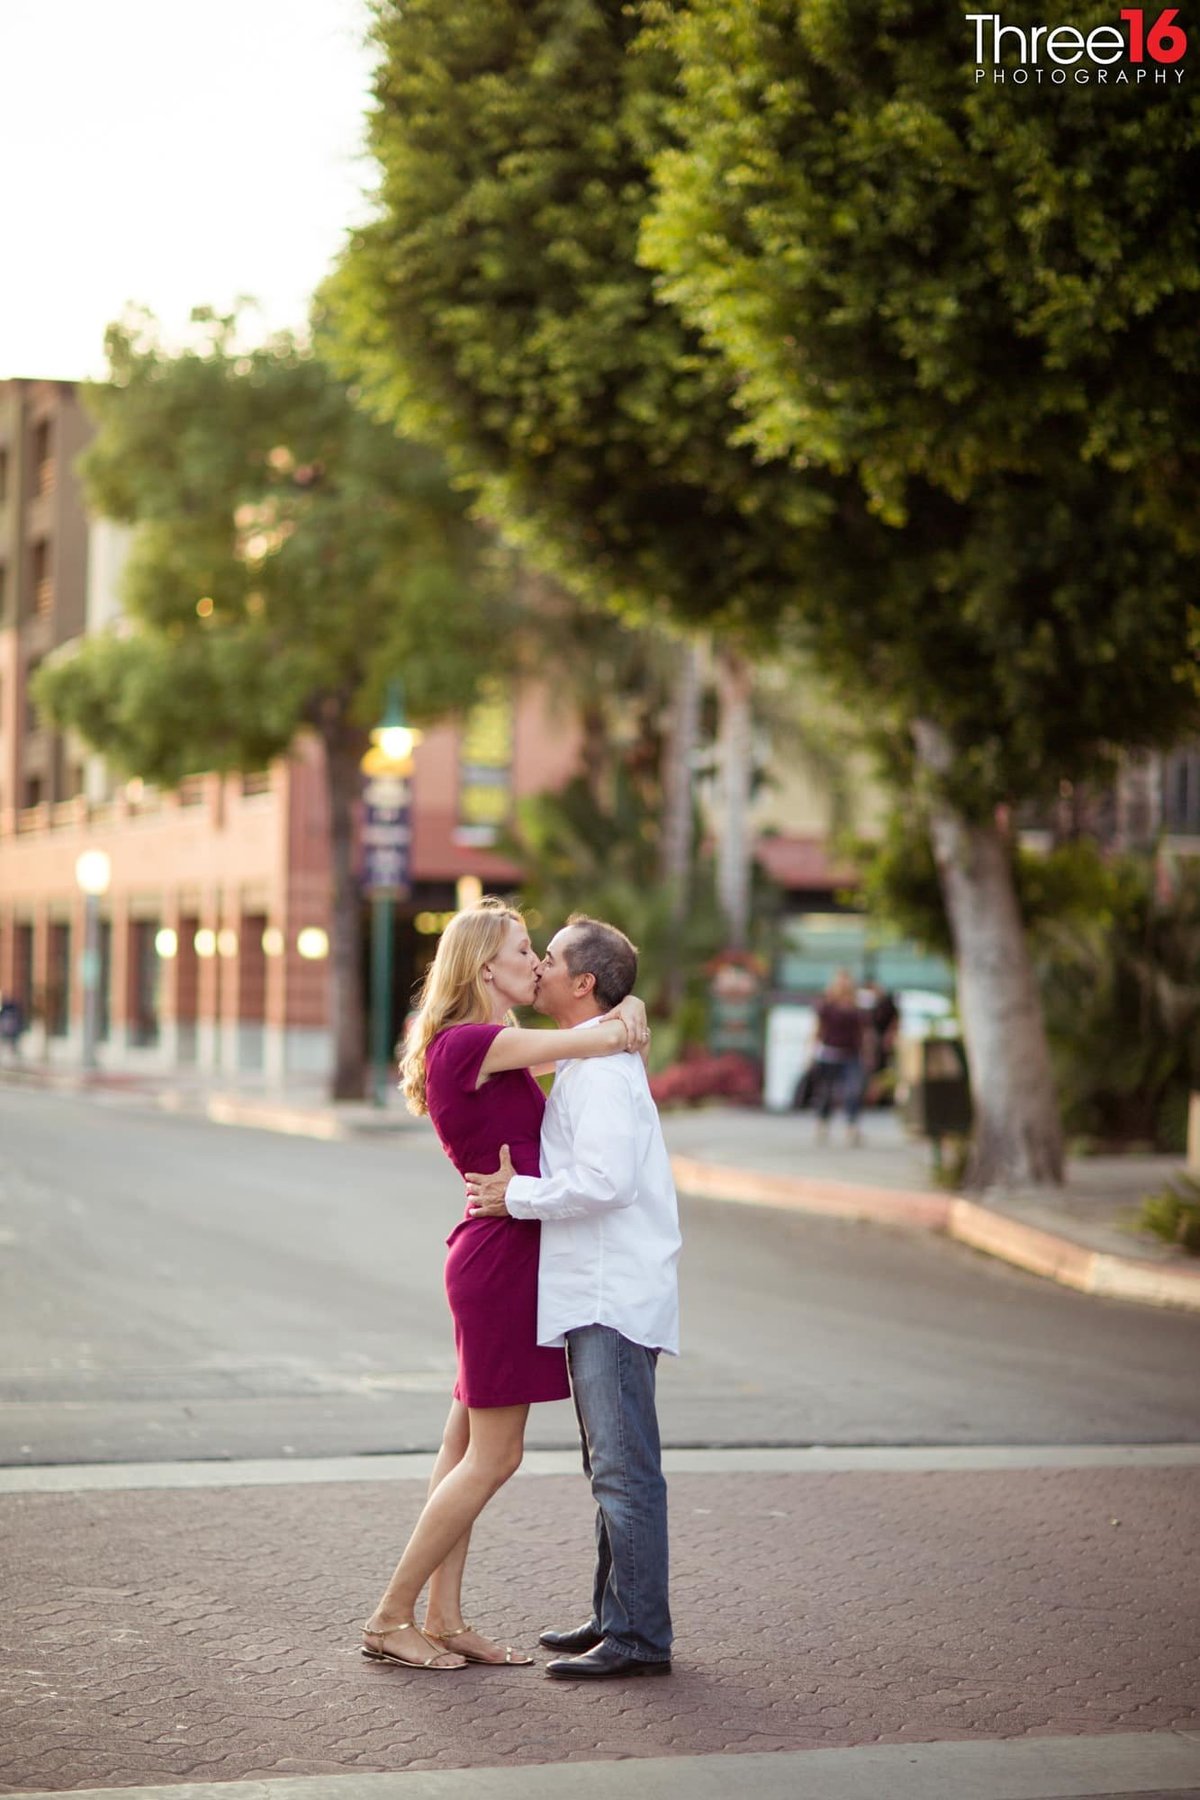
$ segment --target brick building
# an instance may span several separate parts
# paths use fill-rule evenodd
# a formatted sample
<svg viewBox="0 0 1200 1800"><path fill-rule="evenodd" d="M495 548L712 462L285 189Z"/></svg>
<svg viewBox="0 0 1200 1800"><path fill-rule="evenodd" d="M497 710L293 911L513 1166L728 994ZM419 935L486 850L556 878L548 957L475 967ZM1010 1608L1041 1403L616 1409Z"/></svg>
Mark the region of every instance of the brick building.
<svg viewBox="0 0 1200 1800"><path fill-rule="evenodd" d="M17 999L31 1024L26 1046L32 1055L74 1063L82 1048L85 900L75 876L81 853L100 849L110 857L111 884L99 904L99 1060L106 1066L258 1071L272 1077L327 1070L329 879L326 803L318 743L303 741L270 769L235 776L201 775L164 794L139 781L113 783L100 758L37 719L27 694L28 678L49 651L112 620L126 534L104 521L88 521L72 463L89 435L86 416L72 384L16 380L0 384L0 994ZM541 691L493 696L461 725L444 725L428 733L416 753L413 783L413 896L401 912L395 1002L398 1010L464 876L503 888L519 875L491 846L513 796L561 783L577 762L578 732Z"/></svg>
<svg viewBox="0 0 1200 1800"><path fill-rule="evenodd" d="M112 1068L178 1068L282 1076L329 1068L327 941L330 882L320 745L305 740L269 770L194 777L169 794L137 781L115 783L101 758L38 719L26 693L30 675L51 650L113 622L127 534L106 521L88 521L73 464L90 431L77 391L70 382L0 381L0 996L16 998L30 1023L29 1054L76 1063L83 1047L83 960L86 902L75 875L83 852L102 849L109 857L112 883L99 904L99 1060ZM413 900L399 910L393 1006L397 1018L466 876L494 889L516 884L520 872L496 853L493 843L514 797L559 786L578 766L579 726L547 688L495 693L464 721L431 730L416 752L413 791ZM792 913L827 915L846 876L830 863L830 795L792 757L754 804L758 860L786 891ZM1200 750L1146 762L1142 770L1139 832L1193 854L1200 845Z"/></svg>

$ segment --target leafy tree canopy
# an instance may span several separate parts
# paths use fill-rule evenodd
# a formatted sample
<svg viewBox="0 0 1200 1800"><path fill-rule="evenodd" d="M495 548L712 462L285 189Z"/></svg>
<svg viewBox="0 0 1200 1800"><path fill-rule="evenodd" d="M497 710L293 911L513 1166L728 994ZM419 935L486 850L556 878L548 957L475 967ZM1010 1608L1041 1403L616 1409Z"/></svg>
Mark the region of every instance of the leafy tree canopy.
<svg viewBox="0 0 1200 1800"><path fill-rule="evenodd" d="M99 431L83 465L89 499L98 512L136 526L125 574L125 618L117 632L97 635L40 672L36 698L131 772L168 783L205 768L258 766L287 747L299 728L360 732L378 716L387 680L400 674L417 715L432 716L467 703L481 674L506 656L510 612L479 574L479 541L437 458L356 409L342 381L288 337L247 352L237 348L235 319L202 315L206 341L177 355L164 351L149 320L128 320L108 332L112 381L88 390Z"/></svg>
<svg viewBox="0 0 1200 1800"><path fill-rule="evenodd" d="M582 593L638 611L664 604L678 619L801 636L848 691L871 692L874 724L902 733L914 714L932 717L952 741L954 798L976 812L1085 772L1117 742L1168 742L1196 723L1197 622L1188 558L1195 547L1196 228L1185 198L1194 169L1195 111L1183 94L1117 96L1096 88L1021 93L973 82L966 23L901 0L870 10L843 0L696 0L694 6L583 1L412 0L380 6L373 146L381 170L378 217L358 235L324 295L325 327L382 409L443 446L491 515Z"/></svg>
<svg viewBox="0 0 1200 1800"><path fill-rule="evenodd" d="M642 254L663 272L662 292L723 359L736 386L742 440L794 469L796 482L852 475L855 490L805 542L804 612L825 663L904 717L929 715L951 739L958 801L984 813L1000 798L1036 793L1063 774L1087 774L1113 743L1168 743L1200 723L1194 557L1200 538L1200 337L1196 325L1200 230L1194 207L1200 110L1188 89L1123 92L1096 85L1020 89L974 81L972 29L962 17L903 0L868 9L852 0L647 0L652 41L676 56L679 84L668 114L674 141L656 153L657 203L642 236ZM1003 19L1028 27L1040 16L1032 3L1014 4ZM1102 5L1083 6L1077 26L1112 22Z"/></svg>
<svg viewBox="0 0 1200 1800"><path fill-rule="evenodd" d="M658 89L669 65L663 55L629 55L638 28L634 8L609 0L382 0L376 11L377 72L371 142L380 170L378 217L358 233L323 295L324 323L341 359L390 418L437 443L481 496L482 510L578 592L642 616L666 608L679 620L716 621L741 631L776 623L793 579L770 509L785 492L800 507L787 466L728 442L736 421L724 364L655 296L651 276L636 260L637 233L650 196L644 144L659 113Z"/></svg>

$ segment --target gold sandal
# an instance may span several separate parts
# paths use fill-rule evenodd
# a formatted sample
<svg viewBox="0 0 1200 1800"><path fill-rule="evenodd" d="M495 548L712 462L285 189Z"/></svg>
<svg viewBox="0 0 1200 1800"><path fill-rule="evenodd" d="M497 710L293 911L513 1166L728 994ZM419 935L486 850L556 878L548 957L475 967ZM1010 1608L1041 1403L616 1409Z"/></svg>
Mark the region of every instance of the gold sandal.
<svg viewBox="0 0 1200 1800"><path fill-rule="evenodd" d="M454 1672L466 1666L467 1659L457 1663L438 1662L440 1656L461 1654L443 1648L435 1650L430 1658L419 1661L411 1661L390 1652L383 1647L372 1648L365 1641L360 1652L366 1659L390 1662L409 1669L424 1669L436 1672ZM364 1638L384 1639L389 1635L412 1629L428 1645L437 1642L419 1629L412 1620L385 1627L375 1629L364 1623L363 1630Z"/></svg>
<svg viewBox="0 0 1200 1800"><path fill-rule="evenodd" d="M484 1657L465 1649L451 1653L463 1656L467 1662L485 1666L532 1666L535 1659L531 1656L516 1652L511 1645L506 1645L504 1658ZM447 1643L449 1639L475 1631L474 1625L465 1623L455 1630L435 1633L426 1628L422 1633L428 1641Z"/></svg>

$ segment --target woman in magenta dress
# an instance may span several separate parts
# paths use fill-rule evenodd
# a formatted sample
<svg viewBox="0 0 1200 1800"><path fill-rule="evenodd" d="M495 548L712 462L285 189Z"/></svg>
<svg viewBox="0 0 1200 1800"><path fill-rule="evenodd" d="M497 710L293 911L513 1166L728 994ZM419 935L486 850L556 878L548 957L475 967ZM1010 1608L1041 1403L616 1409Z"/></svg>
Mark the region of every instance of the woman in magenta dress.
<svg viewBox="0 0 1200 1800"><path fill-rule="evenodd" d="M536 1345L539 1224L514 1218L463 1218L450 1235L445 1277L459 1362L454 1396L424 1509L387 1588L364 1630L364 1656L444 1672L474 1663L533 1662L475 1631L462 1617L461 1587L471 1527L485 1504L520 1465L529 1404L569 1397L565 1353ZM401 1075L411 1111L428 1115L458 1172L499 1167L501 1145L508 1145L516 1171L537 1176L544 1097L530 1070L544 1062L637 1049L646 1039L644 1008L632 998L598 1028L567 1031L525 1030L511 1024L512 1008L533 1003L540 967L520 914L494 899L456 915L442 936L408 1039ZM424 1627L415 1624L416 1601L429 1582Z"/></svg>

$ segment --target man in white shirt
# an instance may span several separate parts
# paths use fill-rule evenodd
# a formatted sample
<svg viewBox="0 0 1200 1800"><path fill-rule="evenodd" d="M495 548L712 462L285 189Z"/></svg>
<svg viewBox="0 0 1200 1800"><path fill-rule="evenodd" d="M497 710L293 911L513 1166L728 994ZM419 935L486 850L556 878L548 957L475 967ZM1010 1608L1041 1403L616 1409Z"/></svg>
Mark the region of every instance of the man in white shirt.
<svg viewBox="0 0 1200 1800"><path fill-rule="evenodd" d="M538 1344L566 1346L572 1387L597 1513L597 1560L591 1621L575 1631L542 1633L541 1643L565 1653L546 1665L550 1676L586 1679L669 1673L672 1637L668 1598L667 1508L654 1395L657 1356L678 1353L678 1209L668 1155L641 1058L628 1052L607 1057L560 1063L542 1128L540 1177L515 1176L505 1147L497 1174L467 1176L473 1213L541 1220ZM597 1020L633 990L637 970L637 949L615 927L575 914L552 940L542 963L537 1004L562 1029Z"/></svg>

